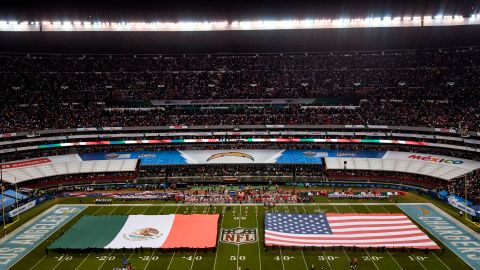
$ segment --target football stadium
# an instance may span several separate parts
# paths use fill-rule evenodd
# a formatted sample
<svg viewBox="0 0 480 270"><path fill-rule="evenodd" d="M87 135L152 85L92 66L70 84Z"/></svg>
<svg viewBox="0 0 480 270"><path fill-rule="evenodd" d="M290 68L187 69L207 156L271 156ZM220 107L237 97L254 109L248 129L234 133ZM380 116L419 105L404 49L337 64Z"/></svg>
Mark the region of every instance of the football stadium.
<svg viewBox="0 0 480 270"><path fill-rule="evenodd" d="M198 1L191 4L181 0L174 3L163 2L129 3L98 1L94 3L4 3L0 9L0 167L1 195L0 270L335 270L339 269L398 270L480 270L480 1L326 1L279 3Z"/></svg>

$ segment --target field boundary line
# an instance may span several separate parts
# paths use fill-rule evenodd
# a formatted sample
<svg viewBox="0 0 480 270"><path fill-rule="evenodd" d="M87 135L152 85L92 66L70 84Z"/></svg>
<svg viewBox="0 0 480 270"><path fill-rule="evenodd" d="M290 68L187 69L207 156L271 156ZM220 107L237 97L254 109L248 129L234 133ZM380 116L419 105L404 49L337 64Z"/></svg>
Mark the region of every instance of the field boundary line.
<svg viewBox="0 0 480 270"><path fill-rule="evenodd" d="M217 205L221 205L240 206L238 205L247 206L263 206L263 203L137 203L133 204L127 203L114 203L106 205L97 204L89 203L60 204L55 205L64 206L81 206L79 205L88 206L103 206L107 207L120 206L179 206L207 206L211 205L213 206ZM278 206L282 206L287 205L287 206L316 205L349 205L354 204L377 205L395 205L402 204L409 205L409 204L428 205L432 203L419 203L411 202L401 203L379 202L352 202L320 203L283 203L281 202L274 205Z"/></svg>

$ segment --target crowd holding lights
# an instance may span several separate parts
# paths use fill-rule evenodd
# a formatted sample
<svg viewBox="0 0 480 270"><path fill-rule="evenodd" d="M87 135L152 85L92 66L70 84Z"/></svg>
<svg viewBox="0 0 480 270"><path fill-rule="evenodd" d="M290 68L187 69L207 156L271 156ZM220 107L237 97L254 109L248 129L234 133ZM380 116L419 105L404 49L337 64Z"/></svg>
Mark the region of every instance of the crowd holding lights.
<svg viewBox="0 0 480 270"><path fill-rule="evenodd" d="M191 22L187 21L181 22L124 22L84 21L32 21L0 20L0 31L204 31L227 30L264 30L287 29L312 29L335 28L355 28L378 27L408 27L431 26L472 25L480 24L480 14L476 14L466 17L459 15L447 15L440 14L431 16L413 16L393 17L389 16L379 17L355 18L321 19L285 20L264 20L242 21L207 21Z"/></svg>

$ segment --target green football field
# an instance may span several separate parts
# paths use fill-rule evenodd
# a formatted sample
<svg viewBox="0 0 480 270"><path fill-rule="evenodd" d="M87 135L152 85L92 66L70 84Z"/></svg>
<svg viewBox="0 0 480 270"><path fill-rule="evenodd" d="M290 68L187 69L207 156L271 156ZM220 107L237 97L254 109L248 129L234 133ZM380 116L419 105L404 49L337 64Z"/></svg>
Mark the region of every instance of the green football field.
<svg viewBox="0 0 480 270"><path fill-rule="evenodd" d="M218 242L217 250L189 250L173 252L167 252L157 249L146 249L135 252L121 250L97 252L73 252L65 253L50 251L46 255L46 247L60 235L61 231L65 231L81 217L77 216L10 269L57 270L90 270L95 269L99 270L121 268L124 255L128 258L135 269L151 269L173 270L196 269L200 270L209 269L243 269L256 269L309 270L313 264L318 269L350 269L350 258L356 258L358 262L358 269L380 269L399 270L406 269L443 270L451 270L472 269L448 249L425 253L425 251L395 250L382 251L375 248L367 249L336 248L314 249L271 248L265 249L263 242L263 221L266 208L262 205L234 205L229 210L224 206L165 205L157 204L140 206L136 205L123 204L119 205L90 206L83 211L82 215L121 215L148 214L152 215L178 213L182 214L199 213L221 213L220 228L256 228L259 239L254 243L238 245ZM384 204L370 205L353 203L341 205L312 205L280 205L270 211L297 213L317 213L323 210L328 212L355 213L402 213L400 209L392 204ZM435 241L442 247L441 242Z"/></svg>

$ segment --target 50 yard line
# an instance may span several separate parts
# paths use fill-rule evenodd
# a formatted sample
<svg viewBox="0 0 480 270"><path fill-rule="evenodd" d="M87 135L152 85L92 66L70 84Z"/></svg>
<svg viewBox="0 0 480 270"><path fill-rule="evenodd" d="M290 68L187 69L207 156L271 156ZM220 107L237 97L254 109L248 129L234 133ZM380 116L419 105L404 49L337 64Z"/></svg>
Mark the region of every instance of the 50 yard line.
<svg viewBox="0 0 480 270"><path fill-rule="evenodd" d="M214 265L213 270L217 269L216 268L216 264L219 250L220 241L220 238L218 238L217 243L217 245L215 255ZM223 226L223 222L225 218L224 216L225 214L225 206L223 206L222 213L221 217L220 215L221 221L220 226L220 230L222 230Z"/></svg>

